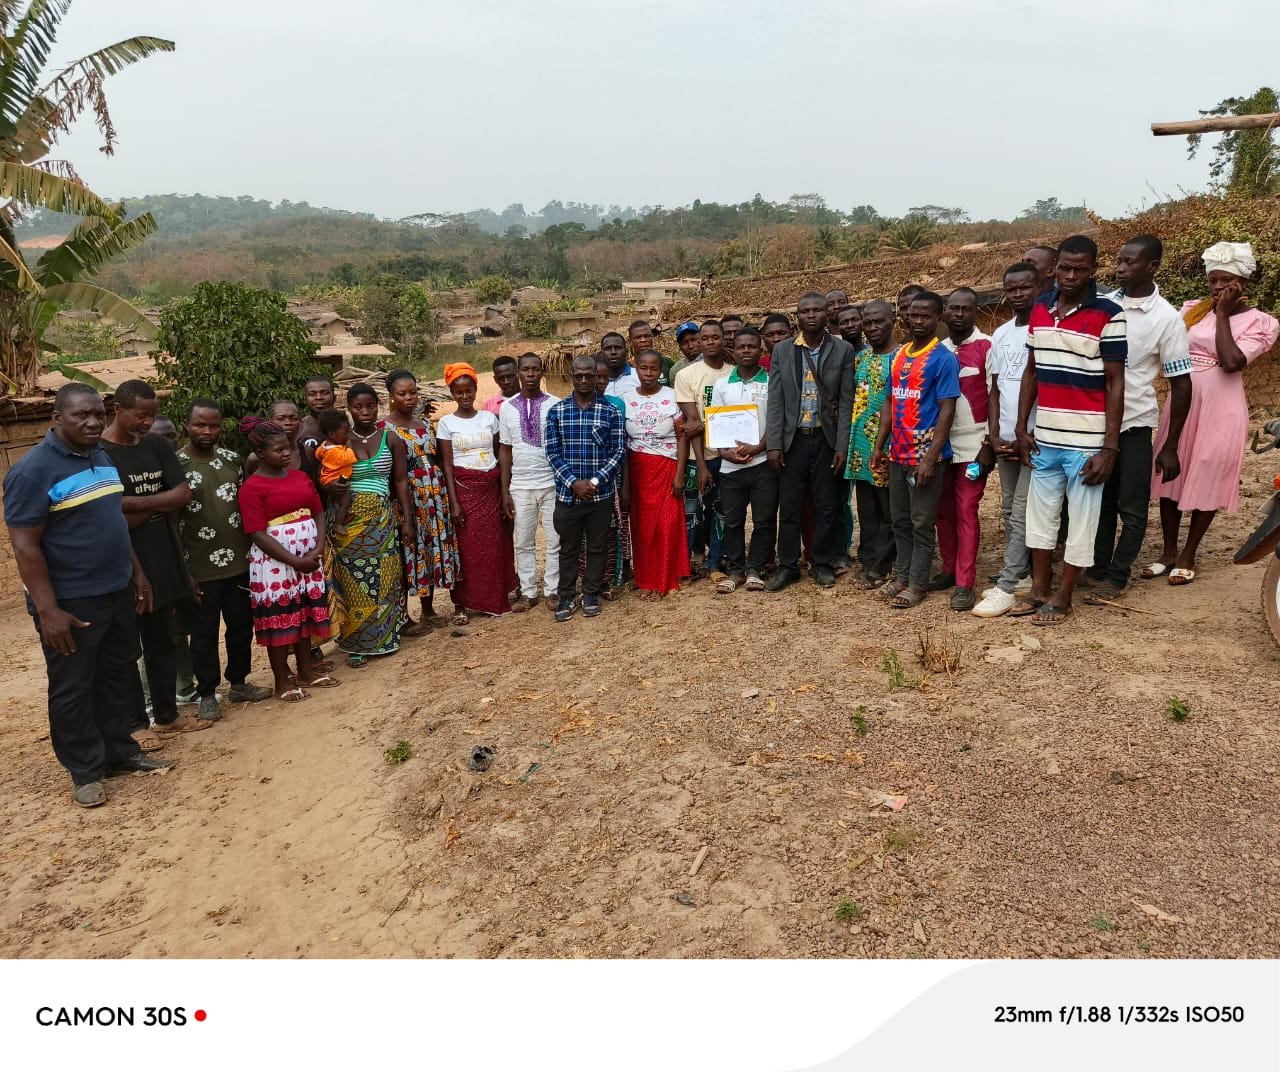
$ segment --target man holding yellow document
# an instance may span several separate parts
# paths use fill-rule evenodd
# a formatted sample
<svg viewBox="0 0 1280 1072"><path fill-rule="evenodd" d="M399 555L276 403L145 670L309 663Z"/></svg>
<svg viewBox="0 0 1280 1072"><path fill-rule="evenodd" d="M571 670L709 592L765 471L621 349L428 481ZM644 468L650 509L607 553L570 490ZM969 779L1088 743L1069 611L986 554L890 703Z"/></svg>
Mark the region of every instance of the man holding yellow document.
<svg viewBox="0 0 1280 1072"><path fill-rule="evenodd" d="M765 589L763 572L774 551L778 497L778 473L768 464L764 439L768 393L768 374L759 366L763 348L759 330L748 326L739 330L734 343L735 370L714 384L710 406L706 410L706 440L708 449L715 449L721 460L721 502L724 513L724 547L728 576L717 584L717 593L732 594L740 585L754 591ZM748 505L751 511L753 529L749 551L746 547L745 530Z"/></svg>

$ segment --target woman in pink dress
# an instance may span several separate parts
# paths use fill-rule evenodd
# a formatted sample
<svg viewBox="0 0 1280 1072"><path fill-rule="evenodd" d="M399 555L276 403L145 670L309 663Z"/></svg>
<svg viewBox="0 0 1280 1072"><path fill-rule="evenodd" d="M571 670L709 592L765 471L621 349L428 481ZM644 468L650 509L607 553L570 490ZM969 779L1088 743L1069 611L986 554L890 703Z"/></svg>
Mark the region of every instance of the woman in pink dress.
<svg viewBox="0 0 1280 1072"><path fill-rule="evenodd" d="M1160 559L1141 571L1145 579L1168 574L1169 585L1185 585L1194 580L1197 549L1218 510L1235 511L1248 426L1248 411L1242 374L1248 364L1275 345L1280 326L1275 318L1249 306L1244 290L1257 265L1248 243L1219 242L1203 253L1211 297L1183 305L1182 313L1187 326L1192 370L1192 400L1178 447L1180 474L1165 484L1157 471L1151 483L1160 504L1163 550ZM1153 453L1158 457L1168 433L1170 407L1166 407L1160 422ZM1186 542L1179 552L1178 535L1182 513L1192 512Z"/></svg>

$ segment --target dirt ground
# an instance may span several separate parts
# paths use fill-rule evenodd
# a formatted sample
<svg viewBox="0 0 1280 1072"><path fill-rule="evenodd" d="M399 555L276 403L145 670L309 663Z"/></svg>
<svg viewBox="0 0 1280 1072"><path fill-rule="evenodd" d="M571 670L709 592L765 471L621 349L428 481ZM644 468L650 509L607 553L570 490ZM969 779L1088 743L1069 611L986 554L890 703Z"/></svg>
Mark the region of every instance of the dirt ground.
<svg viewBox="0 0 1280 1072"><path fill-rule="evenodd" d="M1202 549L1200 578L1186 589L1142 581L1123 598L1134 610L1086 608L1055 630L950 613L940 597L903 613L846 584L822 592L807 581L781 593L716 597L704 582L654 605L629 596L596 619L555 625L546 610L439 631L360 671L340 668L343 686L294 707L274 702L229 709L223 723L168 747L179 763L170 773L112 780L105 808L78 810L48 744L42 660L28 618L12 601L0 614L0 642L11 655L0 688L0 886L0 954L9 957L710 957L1280 956L1280 728L1274 720L1280 658L1258 608L1262 568L1229 565L1270 485L1274 461L1249 460L1240 515L1219 518ZM934 655L950 653L959 669L925 672L916 656L925 629ZM499 749L487 774L466 770L469 749L483 742ZM995 567L998 532L988 516L981 574ZM898 652L907 686L890 692L887 653ZM383 751L404 739L413 750L406 763L388 765ZM1191 708L1181 724L1165 713L1175 695ZM875 793L907 798L898 811L872 801Z"/></svg>

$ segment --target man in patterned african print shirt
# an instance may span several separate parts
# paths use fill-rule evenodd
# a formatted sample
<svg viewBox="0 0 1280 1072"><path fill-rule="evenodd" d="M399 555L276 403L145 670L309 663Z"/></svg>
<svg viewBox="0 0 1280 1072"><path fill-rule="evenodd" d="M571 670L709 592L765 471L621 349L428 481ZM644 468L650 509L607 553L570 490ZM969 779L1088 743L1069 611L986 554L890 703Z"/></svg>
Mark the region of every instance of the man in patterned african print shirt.
<svg viewBox="0 0 1280 1072"><path fill-rule="evenodd" d="M862 311L862 331L867 344L855 354L854 398L846 479L852 480L857 509L858 557L863 572L855 583L862 588L880 587L892 569L896 554L896 544L891 521L887 472L872 469L870 463L881 422L881 412L888 394L893 357L897 349L892 340L895 311L887 301L872 301Z"/></svg>
<svg viewBox="0 0 1280 1072"><path fill-rule="evenodd" d="M199 594L191 616L191 655L199 701L199 718L218 719L219 704L215 689L222 678L219 648L219 624L226 623L226 677L231 686L227 696L231 702L260 701L272 695L272 689L246 683L250 667L253 627L248 590L248 538L243 531L237 494L244 477L240 456L218 445L222 421L221 406L212 399L196 399L190 405L187 418L188 441L176 454L192 490L192 499L182 520L182 544L188 570Z"/></svg>

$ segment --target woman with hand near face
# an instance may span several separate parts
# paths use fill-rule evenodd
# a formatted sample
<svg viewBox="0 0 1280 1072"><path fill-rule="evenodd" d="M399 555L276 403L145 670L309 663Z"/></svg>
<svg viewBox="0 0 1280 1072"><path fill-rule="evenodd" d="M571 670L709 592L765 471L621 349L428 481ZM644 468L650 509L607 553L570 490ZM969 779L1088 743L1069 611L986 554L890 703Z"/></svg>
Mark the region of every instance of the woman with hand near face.
<svg viewBox="0 0 1280 1072"><path fill-rule="evenodd" d="M1170 585L1185 585L1194 580L1197 548L1219 509L1235 512L1248 425L1248 409L1242 375L1249 363L1272 347L1280 330L1277 319L1251 306L1244 291L1257 266L1249 243L1218 242L1202 254L1208 278L1210 297L1183 305L1182 313L1187 329L1192 371L1192 397L1178 447L1181 475L1166 483L1158 471L1152 476L1153 497L1159 498L1163 546L1161 558L1141 572L1147 580L1167 573ZM1171 406L1166 406L1161 416L1153 453L1158 458L1168 435ZM1192 512L1186 543L1179 552L1178 532L1183 512Z"/></svg>

